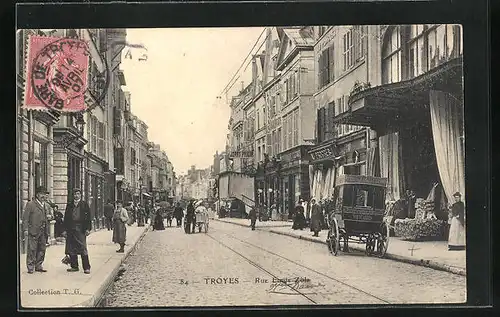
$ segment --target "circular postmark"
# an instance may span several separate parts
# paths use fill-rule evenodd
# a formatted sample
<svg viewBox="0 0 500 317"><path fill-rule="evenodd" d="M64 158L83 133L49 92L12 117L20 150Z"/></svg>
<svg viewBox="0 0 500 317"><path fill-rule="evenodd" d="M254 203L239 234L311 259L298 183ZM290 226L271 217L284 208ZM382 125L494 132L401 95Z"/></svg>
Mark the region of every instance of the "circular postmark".
<svg viewBox="0 0 500 317"><path fill-rule="evenodd" d="M106 62L102 59L102 66L100 70L91 59L91 51L86 41L75 38L60 38L43 47L36 55L33 61L31 72L31 84L34 94L45 107L65 113L74 113L90 111L103 101L109 85L109 74Z"/></svg>

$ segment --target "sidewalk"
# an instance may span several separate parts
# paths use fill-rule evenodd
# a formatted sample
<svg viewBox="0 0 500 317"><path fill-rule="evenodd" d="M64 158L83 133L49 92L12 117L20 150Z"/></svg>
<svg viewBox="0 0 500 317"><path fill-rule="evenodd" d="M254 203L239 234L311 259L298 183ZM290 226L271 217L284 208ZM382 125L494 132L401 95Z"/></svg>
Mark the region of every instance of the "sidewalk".
<svg viewBox="0 0 500 317"><path fill-rule="evenodd" d="M448 251L447 245L447 241L430 241L418 242L402 240L396 237L390 237L388 249L385 257L391 259L416 265L424 266L439 270L441 270L460 275L466 276L466 251ZM295 230L291 229L292 224L289 222L278 222L272 221L270 225L265 222L257 222L256 229L268 231L274 233L318 243L326 244L326 230L322 230L319 237L313 237L309 229L299 230ZM216 220L237 225L249 227L249 219L238 219L225 218ZM354 250L365 251L365 244L349 243L349 248Z"/></svg>
<svg viewBox="0 0 500 317"><path fill-rule="evenodd" d="M100 299L117 274L123 261L127 257L147 231L148 225L144 227L139 227L135 224L127 227L127 239L124 253L115 253L118 246L112 243L112 231L102 230L91 233L87 238L87 244L91 267L91 274L84 274L81 265L81 259L79 255L80 272L66 272L67 266L60 261L64 256L64 244L51 245L47 250L43 267L49 271L45 273L34 272L33 274L27 274L26 263L26 254L20 254L20 308L56 308L79 307L92 307L97 305Z"/></svg>

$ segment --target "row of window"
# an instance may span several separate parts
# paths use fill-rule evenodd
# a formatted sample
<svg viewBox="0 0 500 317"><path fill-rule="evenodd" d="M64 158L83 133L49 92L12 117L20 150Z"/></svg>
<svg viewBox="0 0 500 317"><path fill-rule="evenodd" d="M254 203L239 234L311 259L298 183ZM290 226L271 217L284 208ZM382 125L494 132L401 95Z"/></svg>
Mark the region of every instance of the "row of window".
<svg viewBox="0 0 500 317"><path fill-rule="evenodd" d="M462 29L460 25L429 25L396 26L390 29L383 44L383 73L382 80L383 84L397 82L416 77L432 69L453 58L459 57L463 53L462 34Z"/></svg>
<svg viewBox="0 0 500 317"><path fill-rule="evenodd" d="M299 110L298 108L283 117L283 126L275 129L265 137L263 137L256 141L256 157L257 161L263 161L264 157L264 154L268 154L270 157L275 156L282 152L299 145Z"/></svg>
<svg viewBox="0 0 500 317"><path fill-rule="evenodd" d="M87 129L88 149L92 153L93 153L102 158L106 158L106 124L98 120L96 116L91 116L88 125Z"/></svg>
<svg viewBox="0 0 500 317"><path fill-rule="evenodd" d="M328 105L317 110L317 124L316 129L317 139L318 143L337 137L349 134L363 129L362 126L347 125L341 124L336 124L333 122L333 118L347 111L348 111L348 96L346 95L339 98L334 102L330 102Z"/></svg>
<svg viewBox="0 0 500 317"><path fill-rule="evenodd" d="M334 42L320 53L317 66L318 72L318 90L330 83L335 81L335 75L341 72L347 71L356 65L365 58L367 47L367 26L353 26L342 36L342 64L336 62L337 57L335 47L337 43Z"/></svg>

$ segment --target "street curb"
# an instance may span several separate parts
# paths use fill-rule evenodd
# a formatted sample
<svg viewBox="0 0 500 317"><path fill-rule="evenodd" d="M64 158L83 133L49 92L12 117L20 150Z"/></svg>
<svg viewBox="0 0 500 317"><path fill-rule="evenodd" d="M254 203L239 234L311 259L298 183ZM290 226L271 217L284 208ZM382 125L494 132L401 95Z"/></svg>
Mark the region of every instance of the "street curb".
<svg viewBox="0 0 500 317"><path fill-rule="evenodd" d="M459 268L436 262L431 260L419 259L415 259L399 255L388 253L387 252L384 258L396 261L410 264L420 266L426 267L437 270L443 271L462 276L466 276L466 269ZM276 234L292 237L298 239L316 243L325 244L326 246L326 241L322 240L318 240L311 237L303 236L285 232L277 231L272 229L268 229L264 227L256 227L256 230L267 231ZM350 245L349 247L355 250L361 251L365 252L365 249L356 245ZM238 223L235 223L227 221L223 221L216 219L218 221L232 224L245 227L249 226Z"/></svg>
<svg viewBox="0 0 500 317"><path fill-rule="evenodd" d="M151 227L148 225L142 232L139 237L133 245L129 247L122 258L119 263L111 272L98 289L96 293L91 296L92 297L79 304L72 307L98 307L102 300L104 295L111 285L113 284L114 280L121 268L123 263L128 257L136 248L138 244L144 237Z"/></svg>
<svg viewBox="0 0 500 317"><path fill-rule="evenodd" d="M440 263L430 260L418 259L414 259L407 257L390 253L386 253L384 258L419 266L427 267L433 269L447 272L463 276L466 276L466 270L464 269L455 267ZM301 235L295 235L291 233L281 232L270 229L265 231L273 233L308 241L327 245L326 244L326 241L314 239L309 237L299 236ZM349 248L360 251L365 251L365 249L356 245L350 245Z"/></svg>

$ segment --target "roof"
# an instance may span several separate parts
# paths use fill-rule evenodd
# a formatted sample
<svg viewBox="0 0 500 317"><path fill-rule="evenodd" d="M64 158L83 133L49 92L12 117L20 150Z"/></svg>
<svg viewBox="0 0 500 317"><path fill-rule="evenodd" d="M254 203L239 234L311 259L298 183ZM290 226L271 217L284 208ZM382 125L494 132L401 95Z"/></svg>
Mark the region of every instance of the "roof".
<svg viewBox="0 0 500 317"><path fill-rule="evenodd" d="M299 28L284 28L283 30L287 37L292 40L292 42L296 45L301 46L314 45L314 39L311 33L309 33Z"/></svg>

